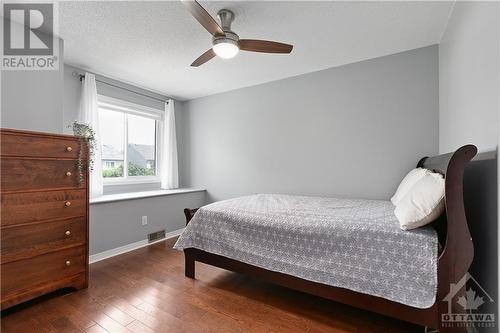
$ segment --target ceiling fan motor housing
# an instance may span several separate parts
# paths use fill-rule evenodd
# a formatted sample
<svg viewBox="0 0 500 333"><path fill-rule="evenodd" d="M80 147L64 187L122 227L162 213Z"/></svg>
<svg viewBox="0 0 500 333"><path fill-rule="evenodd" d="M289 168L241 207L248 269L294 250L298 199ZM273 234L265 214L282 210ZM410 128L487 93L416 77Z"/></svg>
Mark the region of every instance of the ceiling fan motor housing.
<svg viewBox="0 0 500 333"><path fill-rule="evenodd" d="M226 35L224 36L214 36L212 40L212 44L215 45L221 43L227 43L234 44L238 46L239 46L238 40L239 42L239 36L233 32L225 31Z"/></svg>
<svg viewBox="0 0 500 333"><path fill-rule="evenodd" d="M225 36L220 36L214 35L212 39L212 44L215 45L221 43L228 43L233 44L239 47L239 36L231 30L231 25L234 19L234 13L227 9L220 9L217 15L221 23L221 27L225 34Z"/></svg>

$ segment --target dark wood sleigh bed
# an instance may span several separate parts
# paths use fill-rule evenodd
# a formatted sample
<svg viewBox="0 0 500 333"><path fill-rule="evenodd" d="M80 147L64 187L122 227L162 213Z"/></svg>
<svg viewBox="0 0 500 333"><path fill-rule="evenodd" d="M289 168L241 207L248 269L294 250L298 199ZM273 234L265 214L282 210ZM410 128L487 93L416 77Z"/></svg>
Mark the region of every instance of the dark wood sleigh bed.
<svg viewBox="0 0 500 333"><path fill-rule="evenodd" d="M418 163L417 167L423 167L442 174L445 178L445 197L446 213L433 223L443 248L438 259L438 289L435 303L429 308L422 309L409 306L382 298L310 281L286 274L268 270L225 257L194 248L184 249L185 261L185 277L195 278L195 265L196 261L254 277L266 281L325 298L356 307L435 329L441 332L460 332L462 328L450 327L443 320L443 316L449 312L449 305L444 300L450 291L450 285L459 282L467 272L472 262L474 254L473 244L467 223L463 198L463 178L465 166L477 154L477 148L472 145L466 145L452 153L422 158ZM198 209L184 209L187 224ZM463 309L452 301L451 309L453 313L462 313ZM466 291L463 287L455 297L459 296Z"/></svg>

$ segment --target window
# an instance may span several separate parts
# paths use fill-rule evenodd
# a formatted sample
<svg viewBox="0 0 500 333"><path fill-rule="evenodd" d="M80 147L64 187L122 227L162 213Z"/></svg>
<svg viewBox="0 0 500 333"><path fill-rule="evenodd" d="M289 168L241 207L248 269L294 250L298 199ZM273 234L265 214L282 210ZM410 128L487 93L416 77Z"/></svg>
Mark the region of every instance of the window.
<svg viewBox="0 0 500 333"><path fill-rule="evenodd" d="M159 181L159 177L157 165L158 139L158 127L163 111L153 109L104 96L99 96L98 101L102 155L102 176L105 184L116 183L147 182Z"/></svg>

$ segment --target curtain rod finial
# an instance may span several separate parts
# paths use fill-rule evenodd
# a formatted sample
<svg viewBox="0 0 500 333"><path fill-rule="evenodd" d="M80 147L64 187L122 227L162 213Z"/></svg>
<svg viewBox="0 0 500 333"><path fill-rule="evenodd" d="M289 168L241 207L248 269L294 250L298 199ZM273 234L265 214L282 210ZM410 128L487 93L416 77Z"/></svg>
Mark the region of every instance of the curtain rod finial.
<svg viewBox="0 0 500 333"><path fill-rule="evenodd" d="M84 75L77 72L78 71L73 71L72 74L72 76L77 77L78 77L81 82L83 80L85 76Z"/></svg>

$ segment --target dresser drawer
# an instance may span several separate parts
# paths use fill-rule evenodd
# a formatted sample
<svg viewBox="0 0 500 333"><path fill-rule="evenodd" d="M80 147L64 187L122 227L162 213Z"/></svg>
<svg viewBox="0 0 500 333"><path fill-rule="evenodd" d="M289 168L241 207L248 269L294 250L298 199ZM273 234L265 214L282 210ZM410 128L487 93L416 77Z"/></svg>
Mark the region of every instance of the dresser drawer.
<svg viewBox="0 0 500 333"><path fill-rule="evenodd" d="M3 227L11 225L28 223L37 221L57 219L81 216L86 215L86 189L80 190L69 190L23 193L10 193L1 195L1 226Z"/></svg>
<svg viewBox="0 0 500 333"><path fill-rule="evenodd" d="M1 188L2 192L11 191L32 190L50 188L76 188L84 186L84 184L80 184L76 160L54 160L32 159L3 158L1 172Z"/></svg>
<svg viewBox="0 0 500 333"><path fill-rule="evenodd" d="M76 274L85 272L87 263L86 249L83 245L82 247L73 248L43 255L24 260L11 262L1 265L1 281L2 287L1 289L2 299L8 298L9 296L25 292L53 282Z"/></svg>
<svg viewBox="0 0 500 333"><path fill-rule="evenodd" d="M4 132L2 132L0 137L1 141L1 156L8 156L31 157L73 158L77 159L79 154L80 146L78 139L69 137L69 138L45 136Z"/></svg>
<svg viewBox="0 0 500 333"><path fill-rule="evenodd" d="M85 217L80 217L67 220L63 220L47 222L31 225L26 225L3 229L1 235L1 262L4 263L16 260L24 259L70 246L81 245L85 244L87 229Z"/></svg>

